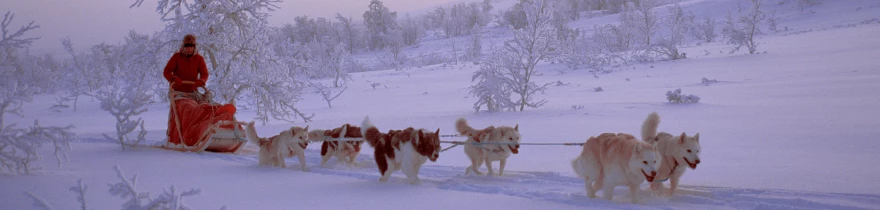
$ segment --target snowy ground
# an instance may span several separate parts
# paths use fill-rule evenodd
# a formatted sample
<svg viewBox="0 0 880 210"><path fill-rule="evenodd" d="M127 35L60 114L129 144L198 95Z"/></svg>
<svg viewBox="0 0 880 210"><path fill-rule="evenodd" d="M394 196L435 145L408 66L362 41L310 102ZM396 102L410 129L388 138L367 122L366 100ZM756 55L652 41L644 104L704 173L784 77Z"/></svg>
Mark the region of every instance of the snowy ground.
<svg viewBox="0 0 880 210"><path fill-rule="evenodd" d="M460 147L441 154L439 162L426 164L421 171L422 185L409 185L402 173L396 172L388 183L377 183L379 175L367 146L354 168L331 162L329 167L320 167L319 145L310 145L307 154L308 173L295 168L283 169L258 167L252 144L237 154L185 153L149 148L121 151L117 145L102 139L99 134L112 132L114 119L91 101L81 102L78 111L66 110L56 112L48 109L54 98L41 95L25 111L26 118L9 117L13 121L25 126L40 118L42 125L75 125L80 139L74 143L69 162L58 168L48 149L44 153L42 174L25 176L0 175L0 209L32 209L32 199L23 192L31 192L59 209L77 209L76 195L67 189L81 179L88 187L86 199L90 209L118 209L125 200L108 196L107 184L119 182L112 167L119 166L129 178L138 173L138 189L156 195L173 185L179 190L201 188L201 194L186 198L185 203L196 209L288 209L304 207L326 209L414 209L591 209L880 209L879 158L880 141L868 137L880 136L880 36L880 4L873 1L844 1L851 4L826 2L811 16L788 15L793 32L763 36L759 55L728 54L729 46L716 43L686 48L690 59L637 65L596 77L585 71L565 71L565 65L540 65L539 83L561 81L537 97L549 100L545 106L520 112L474 114L468 91L471 75L478 67L470 64L438 65L403 71L388 70L354 74L348 90L328 108L318 95L310 94L298 105L307 113L316 113L315 121L308 124L275 122L257 128L261 135L272 135L293 125L327 129L346 123L359 124L367 114L380 130L415 126L453 134L455 118L464 117L475 127L518 124L524 142L539 143L581 142L606 131L638 134L643 118L653 110L661 115L660 131L700 133L703 150L699 168L687 171L681 181L685 192L670 198L651 195L643 184L642 201L637 205L630 204L627 190L618 186L613 201L586 198L583 181L573 175L569 161L581 152L578 146L522 146L520 154L510 157L504 177L464 176L464 167L469 164ZM151 145L163 141L168 111L167 104L153 104L145 117ZM684 105L666 103L665 92L676 89L702 97L701 103ZM237 119L246 120L254 116L253 110L241 109ZM700 83L703 77L720 81L707 86ZM287 165L298 165L296 158L290 158ZM710 1L695 1L694 5L714 3ZM381 83L374 91L370 84ZM602 86L603 92L592 91Z"/></svg>

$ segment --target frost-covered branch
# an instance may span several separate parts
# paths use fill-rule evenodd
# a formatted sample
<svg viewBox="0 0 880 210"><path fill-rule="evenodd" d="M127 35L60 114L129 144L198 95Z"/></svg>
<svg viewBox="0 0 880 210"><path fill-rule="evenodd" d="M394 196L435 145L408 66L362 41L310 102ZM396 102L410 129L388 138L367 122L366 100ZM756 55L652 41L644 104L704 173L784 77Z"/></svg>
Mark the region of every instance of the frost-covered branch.
<svg viewBox="0 0 880 210"><path fill-rule="evenodd" d="M36 120L34 126L28 129L23 129L13 128L14 124L4 127L0 131L0 171L4 170L10 173L17 174L30 174L42 169L31 165L42 158L37 151L46 143L52 143L54 148L54 154L59 168L68 158L66 152L71 150L69 143L74 136L71 130L74 126L60 127L41 127Z"/></svg>
<svg viewBox="0 0 880 210"><path fill-rule="evenodd" d="M136 146L145 139L146 132L143 125L144 121L140 118L136 119L132 118L140 115L148 110L145 106L151 101L151 95L147 93L146 89L138 85L128 84L119 80L116 84L100 90L97 92L95 97L99 100L101 109L110 113L116 120L116 139L104 134L105 138L118 141L123 150L128 146ZM140 127L137 137L129 137L128 134L134 131Z"/></svg>
<svg viewBox="0 0 880 210"><path fill-rule="evenodd" d="M69 190L75 192L77 195L77 200L80 204L81 210L88 210L87 205L86 198L85 193L86 195L87 186L83 185L82 179L79 179L76 186L70 187Z"/></svg>
<svg viewBox="0 0 880 210"><path fill-rule="evenodd" d="M8 11L4 16L2 22L0 22L0 49L19 48L24 48L30 45L34 41L39 39L39 37L35 37L23 38L24 34L29 31L36 29L40 27L39 25L34 25L34 21L32 21L27 25L20 28L14 31L10 31L11 25L15 15Z"/></svg>
<svg viewBox="0 0 880 210"><path fill-rule="evenodd" d="M331 102L335 99L339 97L348 87L344 88L334 95L333 94L331 88L321 83L314 83L310 82L311 86L315 87L319 93L323 96L323 98L327 103L329 108L332 108Z"/></svg>
<svg viewBox="0 0 880 210"><path fill-rule="evenodd" d="M34 207L45 210L54 210L54 208L44 199L37 196L30 192L24 192L34 200L33 207Z"/></svg>

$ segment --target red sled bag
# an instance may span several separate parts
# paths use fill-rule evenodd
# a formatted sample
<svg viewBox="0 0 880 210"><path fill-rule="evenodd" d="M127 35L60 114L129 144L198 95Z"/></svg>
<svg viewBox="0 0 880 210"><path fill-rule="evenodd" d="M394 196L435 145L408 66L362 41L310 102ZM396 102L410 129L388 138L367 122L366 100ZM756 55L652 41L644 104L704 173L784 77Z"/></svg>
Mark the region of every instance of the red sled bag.
<svg viewBox="0 0 880 210"><path fill-rule="evenodd" d="M211 101L210 92L202 87L205 93L194 92L190 93L175 91L168 92L171 105L167 133L167 141L163 147L172 150L197 152L206 151L232 153L239 149L246 141L243 130L244 123L236 121L234 115L237 109L231 104L221 104Z"/></svg>

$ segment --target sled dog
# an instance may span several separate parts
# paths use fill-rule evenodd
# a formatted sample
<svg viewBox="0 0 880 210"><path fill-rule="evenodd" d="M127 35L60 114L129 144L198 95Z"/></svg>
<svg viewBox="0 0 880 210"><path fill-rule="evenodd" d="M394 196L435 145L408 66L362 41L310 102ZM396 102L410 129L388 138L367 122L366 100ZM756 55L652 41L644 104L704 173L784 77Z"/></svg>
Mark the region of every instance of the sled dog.
<svg viewBox="0 0 880 210"><path fill-rule="evenodd" d="M623 133L604 133L596 137L590 137L585 143L581 154L571 162L574 170L577 175L584 178L588 197L595 198L597 190L602 189L604 199L612 200L614 186L625 185L629 187L632 203L638 203L639 196L638 192L640 184L644 181L653 182L657 175L656 166L659 155L655 148L649 143L637 140L634 136Z"/></svg>
<svg viewBox="0 0 880 210"><path fill-rule="evenodd" d="M331 157L336 157L338 161L346 163L348 165L354 165L361 149L361 141L332 141L331 138L363 138L360 127L349 125L351 124L345 124L340 127L329 130L324 130L318 129L309 132L309 141L323 140L321 148L321 155L322 157L321 166L325 165Z"/></svg>
<svg viewBox="0 0 880 210"><path fill-rule="evenodd" d="M267 138L260 138L257 134L253 121L247 124L246 133L247 140L252 143L260 147L258 164L262 166L269 166L286 168L285 158L297 155L302 170L307 171L304 154L305 149L308 145L307 137L308 133L308 126L304 128L298 127L293 127L282 132L275 136Z"/></svg>
<svg viewBox="0 0 880 210"><path fill-rule="evenodd" d="M695 169L700 162L700 156L701 147L699 141L699 132L693 136L688 136L683 132L680 136L675 136L664 132L656 133L660 120L658 113L654 112L648 116L642 128L642 139L656 147L661 157L661 162L658 168L658 175L654 178L660 181L651 182L651 189L656 193L665 194L671 197L678 187L680 179L688 167ZM668 192L663 192L664 187L663 183L667 178L670 182L670 188Z"/></svg>
<svg viewBox="0 0 880 210"><path fill-rule="evenodd" d="M440 150L439 133L439 128L434 132L429 132L423 129L415 129L411 127L401 130L390 130L386 133L381 133L371 122L367 116L362 123L361 129L362 135L370 146L374 148L374 156L381 176L379 182L386 182L393 171L402 170L409 180L410 184L419 184L420 180L418 174L421 167L427 160L434 162L438 159Z"/></svg>
<svg viewBox="0 0 880 210"><path fill-rule="evenodd" d="M484 175L477 169L485 162L489 175L495 175L491 163L493 161L500 161L498 175L502 177L507 159L511 154L518 154L519 144L521 136L518 130L518 124L514 127L504 126L497 127L491 126L478 130L470 127L465 118L459 118L455 123L455 127L460 134L468 137L464 145L464 152L471 161L472 165L466 169L465 176L472 172L479 175ZM489 144L473 144L475 143L491 143ZM500 144L490 144L492 143L502 143Z"/></svg>

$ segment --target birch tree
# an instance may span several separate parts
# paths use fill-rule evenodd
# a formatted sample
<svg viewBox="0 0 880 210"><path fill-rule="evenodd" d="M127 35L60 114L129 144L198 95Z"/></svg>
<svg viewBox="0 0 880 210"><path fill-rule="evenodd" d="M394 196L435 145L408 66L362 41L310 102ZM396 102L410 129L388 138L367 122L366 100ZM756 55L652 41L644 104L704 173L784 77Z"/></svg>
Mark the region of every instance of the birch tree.
<svg viewBox="0 0 880 210"><path fill-rule="evenodd" d="M239 1L209 0L190 1L186 0L159 0L156 11L161 15L161 20L167 24L162 33L166 36L168 41L165 45L170 52L176 51L184 34L195 34L198 38L198 50L205 56L211 76L208 85L214 92L215 98L229 103L240 97L252 99L248 102L257 108L257 119L265 123L271 118L284 121L291 121L298 116L308 123L315 114L308 115L299 111L294 104L299 101L305 86L297 74L278 61L281 59L271 52L276 43L269 42L267 19L270 12L278 8L277 4L281 0L243 0ZM140 6L144 0L135 0L131 7Z"/></svg>
<svg viewBox="0 0 880 210"><path fill-rule="evenodd" d="M513 72L509 75L514 81L515 86L512 91L519 96L519 111L523 111L527 106L534 108L542 105L547 102L544 100L535 101L534 95L545 87L536 85L532 79L537 73L536 65L540 62L548 58L555 51L553 38L555 37L555 30L551 24L552 18L552 0L534 0L521 2L527 23L523 28L513 31L514 39L504 42L504 50L509 51L516 59L512 60L515 64L517 71Z"/></svg>

